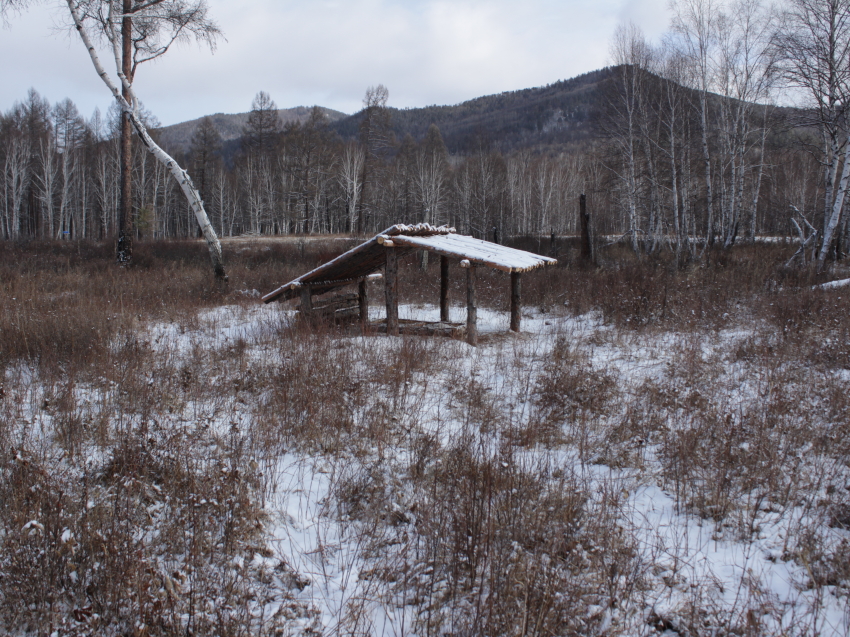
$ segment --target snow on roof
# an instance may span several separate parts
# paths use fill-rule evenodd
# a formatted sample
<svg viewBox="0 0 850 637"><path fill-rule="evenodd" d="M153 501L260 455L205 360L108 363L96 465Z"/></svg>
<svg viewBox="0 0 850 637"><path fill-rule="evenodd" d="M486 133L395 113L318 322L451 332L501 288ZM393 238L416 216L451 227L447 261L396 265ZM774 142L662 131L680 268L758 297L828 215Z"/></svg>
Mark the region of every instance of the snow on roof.
<svg viewBox="0 0 850 637"><path fill-rule="evenodd" d="M522 272L546 265L556 264L556 260L456 233L454 228L443 226L438 227L423 223L413 225L397 224L347 252L289 282L263 297L265 303L296 298L302 285L310 284L314 294L322 294L335 288L352 283L384 267L387 249L397 250L399 255L418 249L422 249L453 258L465 259L476 265L481 265L509 272Z"/></svg>
<svg viewBox="0 0 850 637"><path fill-rule="evenodd" d="M543 266L556 263L555 259L485 241L470 236L454 234L445 234L426 236L410 236L403 234L390 238L396 245L430 250L442 255L468 260L474 264L478 264L510 272L523 272Z"/></svg>

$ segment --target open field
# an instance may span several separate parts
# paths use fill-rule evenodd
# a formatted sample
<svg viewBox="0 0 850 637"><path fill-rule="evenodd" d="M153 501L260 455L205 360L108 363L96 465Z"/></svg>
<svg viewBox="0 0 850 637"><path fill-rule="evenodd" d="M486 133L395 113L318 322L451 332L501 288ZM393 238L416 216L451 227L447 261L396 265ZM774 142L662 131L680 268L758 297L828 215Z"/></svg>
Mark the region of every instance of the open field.
<svg viewBox="0 0 850 637"><path fill-rule="evenodd" d="M224 244L231 280L229 290L215 288L204 246L194 242L138 244L135 268L116 269L108 245L0 243L0 634L67 635L728 635L847 635L850 622L850 289L812 287L848 275L836 270L828 277L783 268L793 245L741 246L679 272L611 245L593 271L570 266L571 246L564 246L565 265L525 276L523 334L507 334L508 276L481 271L478 348L445 338L344 337L329 327L302 328L287 305L262 306L257 297L340 252L343 241L245 243ZM439 265L423 275L412 261L401 266L401 318L428 318L438 314ZM463 320L461 275L456 271L452 320ZM374 317L381 316L382 287L371 289Z"/></svg>

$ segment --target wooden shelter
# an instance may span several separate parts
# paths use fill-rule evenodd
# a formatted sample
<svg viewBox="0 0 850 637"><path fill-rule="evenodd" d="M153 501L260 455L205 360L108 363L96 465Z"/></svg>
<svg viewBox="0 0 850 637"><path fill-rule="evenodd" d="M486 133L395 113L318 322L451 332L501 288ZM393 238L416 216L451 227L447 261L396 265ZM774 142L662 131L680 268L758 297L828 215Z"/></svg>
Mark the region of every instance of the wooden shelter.
<svg viewBox="0 0 850 637"><path fill-rule="evenodd" d="M283 301L301 297L301 312L306 316L321 311L333 316L350 315L356 311L364 328L368 322L367 280L382 277L376 271L384 269L387 334L399 335L398 300L398 257L417 250L426 250L441 256L440 325L449 325L449 265L451 260L458 260L461 267L466 269L467 299L466 340L473 345L477 342L476 267L484 266L507 272L511 274L511 330L519 332L521 319L521 274L532 269L557 263L554 259L515 249L456 233L455 229L445 226L435 227L428 224L407 225L397 224L351 250L284 285L263 297L264 302ZM360 286L357 295L341 295L324 306L313 308L313 297L356 283Z"/></svg>

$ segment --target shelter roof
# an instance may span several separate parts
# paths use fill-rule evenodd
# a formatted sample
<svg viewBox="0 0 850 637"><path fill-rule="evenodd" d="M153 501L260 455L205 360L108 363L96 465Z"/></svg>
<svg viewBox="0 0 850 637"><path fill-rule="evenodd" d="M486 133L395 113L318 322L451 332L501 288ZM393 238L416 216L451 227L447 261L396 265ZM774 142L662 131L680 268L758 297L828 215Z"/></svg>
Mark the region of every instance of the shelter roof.
<svg viewBox="0 0 850 637"><path fill-rule="evenodd" d="M415 250L427 250L441 255L468 260L471 264L482 265L509 272L523 272L539 267L556 263L554 259L515 249L456 233L455 229L445 226L434 227L429 224L406 225L397 224L336 258L302 275L263 297L263 301L267 303L277 300L286 300L298 297L301 286L310 285L313 294L322 294L335 288L350 284L381 269L386 263L386 250L392 246L400 255Z"/></svg>

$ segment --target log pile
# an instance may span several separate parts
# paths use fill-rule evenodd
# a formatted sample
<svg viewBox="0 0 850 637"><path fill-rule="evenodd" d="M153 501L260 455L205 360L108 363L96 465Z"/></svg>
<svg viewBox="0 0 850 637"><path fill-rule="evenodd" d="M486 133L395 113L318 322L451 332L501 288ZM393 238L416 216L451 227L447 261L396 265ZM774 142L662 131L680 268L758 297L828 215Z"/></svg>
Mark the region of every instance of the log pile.
<svg viewBox="0 0 850 637"><path fill-rule="evenodd" d="M335 295L326 299L317 299L312 307L303 308L303 302L296 307L298 318L312 322L337 323L351 321L358 318L360 314L360 301L357 293Z"/></svg>

